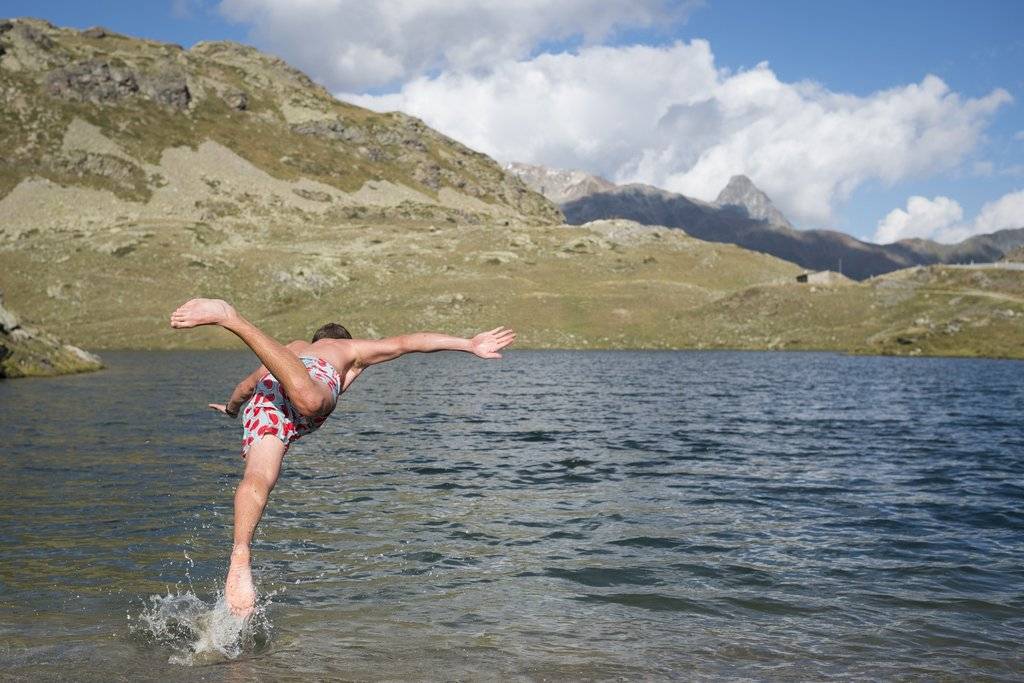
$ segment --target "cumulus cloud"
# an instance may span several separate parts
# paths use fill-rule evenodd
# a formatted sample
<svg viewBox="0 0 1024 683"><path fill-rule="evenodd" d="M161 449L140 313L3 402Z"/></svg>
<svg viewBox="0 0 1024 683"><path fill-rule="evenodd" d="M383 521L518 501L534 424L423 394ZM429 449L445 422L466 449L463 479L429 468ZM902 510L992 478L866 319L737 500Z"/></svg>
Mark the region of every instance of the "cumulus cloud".
<svg viewBox="0 0 1024 683"><path fill-rule="evenodd" d="M963 223L963 209L956 201L944 196L938 196L931 200L920 196L913 196L908 199L906 210L896 208L878 223L874 239L877 243L888 243L909 238L924 238L946 243L955 243L972 236L1009 228L1024 228L1024 190L1018 190L1007 194L994 201L985 204L971 223Z"/></svg>
<svg viewBox="0 0 1024 683"><path fill-rule="evenodd" d="M1008 228L1017 228L1024 227L1024 189L1009 193L998 199L983 206L974 222L974 232L979 233L985 233Z"/></svg>
<svg viewBox="0 0 1024 683"><path fill-rule="evenodd" d="M930 200L921 196L913 196L908 199L906 210L896 208L878 223L874 239L877 243L889 243L908 238L925 238L932 239L943 233L962 220L963 211L959 203L945 196L938 196ZM949 241L958 241L955 238Z"/></svg>
<svg viewBox="0 0 1024 683"><path fill-rule="evenodd" d="M356 91L390 85L419 75L448 69L463 70L483 69L507 60L527 57L541 44L567 40L593 44L624 28L665 26L684 19L702 0L440 0L222 0L219 9L226 18L251 25L254 42L283 56L333 90Z"/></svg>
<svg viewBox="0 0 1024 683"><path fill-rule="evenodd" d="M976 145L992 113L1012 98L1001 88L981 98L963 98L935 76L863 97L834 92L812 82L782 83L766 63L733 74L717 67L709 42L695 40L664 46L591 46L577 51L501 61L485 71L449 70L408 80L398 92L383 95L339 94L342 98L378 110L402 110L420 117L437 129L503 161L519 161L586 170L620 182L644 182L706 200L714 199L731 176L742 172L765 190L788 216L804 227L827 227L837 206L865 181L879 180L887 184L957 166Z"/></svg>

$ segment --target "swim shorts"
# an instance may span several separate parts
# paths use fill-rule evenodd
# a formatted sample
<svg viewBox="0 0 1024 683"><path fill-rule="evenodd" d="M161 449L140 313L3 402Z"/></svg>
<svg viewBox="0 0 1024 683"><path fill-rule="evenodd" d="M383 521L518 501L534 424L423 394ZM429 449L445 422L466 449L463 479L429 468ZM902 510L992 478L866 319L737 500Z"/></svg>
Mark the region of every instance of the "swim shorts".
<svg viewBox="0 0 1024 683"><path fill-rule="evenodd" d="M293 406L275 377L268 372L257 383L253 396L244 408L242 415L244 426L241 455L245 458L253 442L264 436L275 436L284 443L286 453L291 442L318 429L328 416L308 417L302 416ZM309 357L299 357L311 378L327 386L332 391L335 404L341 391L341 378L336 369L324 359Z"/></svg>

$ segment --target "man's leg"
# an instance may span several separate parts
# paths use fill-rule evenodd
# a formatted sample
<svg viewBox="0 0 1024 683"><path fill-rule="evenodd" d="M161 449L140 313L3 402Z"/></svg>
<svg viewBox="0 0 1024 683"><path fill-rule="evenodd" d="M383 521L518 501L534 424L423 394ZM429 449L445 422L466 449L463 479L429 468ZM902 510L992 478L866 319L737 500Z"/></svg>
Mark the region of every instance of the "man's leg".
<svg viewBox="0 0 1024 683"><path fill-rule="evenodd" d="M333 395L328 387L312 379L296 354L245 319L226 301L211 299L192 299L181 306L171 315L171 326L177 328L189 328L202 325L216 324L234 333L253 350L263 364L276 378L297 410L305 416L317 416L329 412L334 406Z"/></svg>
<svg viewBox="0 0 1024 683"><path fill-rule="evenodd" d="M247 455L244 475L236 491L234 502L234 540L225 588L225 599L232 612L238 616L245 616L252 612L255 604L255 589L251 575L250 548L255 529L263 513L270 493L278 478L285 449L284 444L276 437L266 436L253 443Z"/></svg>

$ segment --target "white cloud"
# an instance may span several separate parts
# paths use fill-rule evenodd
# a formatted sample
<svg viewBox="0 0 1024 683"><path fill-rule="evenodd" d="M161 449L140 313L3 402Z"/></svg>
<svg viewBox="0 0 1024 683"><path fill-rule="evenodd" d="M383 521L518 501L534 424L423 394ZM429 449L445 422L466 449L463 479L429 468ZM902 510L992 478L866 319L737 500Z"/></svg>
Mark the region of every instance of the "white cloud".
<svg viewBox="0 0 1024 683"><path fill-rule="evenodd" d="M396 93L377 96L342 93L340 97L377 110L399 109L423 118L428 124L502 161L519 161L586 170L620 182L644 182L707 200L713 199L733 174L744 173L770 195L784 213L804 227L828 226L835 208L863 183L873 179L889 184L911 176L931 174L958 165L975 146L992 113L1012 98L1001 89L977 99L963 98L935 77L861 97L833 92L811 82L784 83L765 64L733 74L716 67L710 44L698 39L667 46L587 47L575 53L545 54L522 60L505 60L484 71L451 70L410 80Z"/></svg>
<svg viewBox="0 0 1024 683"><path fill-rule="evenodd" d="M1005 195L997 200L985 204L980 211L974 223L974 230L976 234L991 232L1007 228L1017 228L1024 227L1024 189L1022 189Z"/></svg>
<svg viewBox="0 0 1024 683"><path fill-rule="evenodd" d="M920 196L913 196L908 199L906 210L896 208L878 223L873 241L880 243L890 243L898 240L917 237L931 239L945 243L955 243L972 236L1009 228L1024 228L1024 189L1007 194L994 201L985 204L971 223L963 223L963 210L957 202L947 197L938 196L931 200Z"/></svg>
<svg viewBox="0 0 1024 683"><path fill-rule="evenodd" d="M1020 141L1024 141L1024 130L1020 130L1022 131L1017 131L1014 135L1014 139Z"/></svg>
<svg viewBox="0 0 1024 683"><path fill-rule="evenodd" d="M702 0L435 0L222 0L218 9L230 20L250 24L253 39L263 48L276 52L333 90L356 91L390 85L420 75L446 69L471 70L486 68L508 60L527 57L542 43L579 39L585 44L597 43L621 28L665 26L683 20Z"/></svg>
<svg viewBox="0 0 1024 683"><path fill-rule="evenodd" d="M963 211L958 202L947 197L938 196L931 200L921 196L913 196L908 199L906 210L896 208L878 223L874 241L880 243L889 243L908 238L924 238L933 239L948 230L963 219ZM954 238L948 241L959 241Z"/></svg>

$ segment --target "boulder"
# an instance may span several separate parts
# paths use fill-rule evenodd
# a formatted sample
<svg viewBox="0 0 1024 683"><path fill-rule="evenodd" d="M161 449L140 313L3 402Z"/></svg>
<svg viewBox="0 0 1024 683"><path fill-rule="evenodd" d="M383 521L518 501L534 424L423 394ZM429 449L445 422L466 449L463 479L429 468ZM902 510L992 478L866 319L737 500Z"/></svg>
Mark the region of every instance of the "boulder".
<svg viewBox="0 0 1024 683"><path fill-rule="evenodd" d="M247 93L240 91L225 92L224 99L228 106L237 111L244 111L248 109L248 97Z"/></svg>
<svg viewBox="0 0 1024 683"><path fill-rule="evenodd" d="M79 101L87 101L97 104L112 103L142 94L163 105L178 110L186 110L192 100L185 75L177 69L167 69L148 75L144 75L101 58L96 58L75 63L52 71L46 79L47 90L52 96Z"/></svg>
<svg viewBox="0 0 1024 683"><path fill-rule="evenodd" d="M102 363L98 356L71 345L63 343L54 336L39 330L22 326L17 316L3 306L3 298L0 292L0 378L27 376L49 376L96 370L102 368Z"/></svg>
<svg viewBox="0 0 1024 683"><path fill-rule="evenodd" d="M139 84L137 75L129 69L112 65L104 59L90 59L57 69L48 75L46 84L47 90L51 95L67 99L92 102L98 104L120 100L139 93Z"/></svg>
<svg viewBox="0 0 1024 683"><path fill-rule="evenodd" d="M165 106L181 111L186 110L191 102L191 95L185 75L181 71L172 70L162 72L145 79L144 84L146 93L155 101Z"/></svg>
<svg viewBox="0 0 1024 683"><path fill-rule="evenodd" d="M38 28L23 21L19 21L13 28L21 37L43 50L48 51L54 49L54 44L50 37L45 34Z"/></svg>
<svg viewBox="0 0 1024 683"><path fill-rule="evenodd" d="M292 126L292 130L299 134L349 142L361 143L366 141L366 134L359 128L346 124L340 119L331 119L327 120L309 121Z"/></svg>
<svg viewBox="0 0 1024 683"><path fill-rule="evenodd" d="M3 307L2 293L0 295L0 334L9 334L19 327L20 327L20 322L17 316L12 312Z"/></svg>

